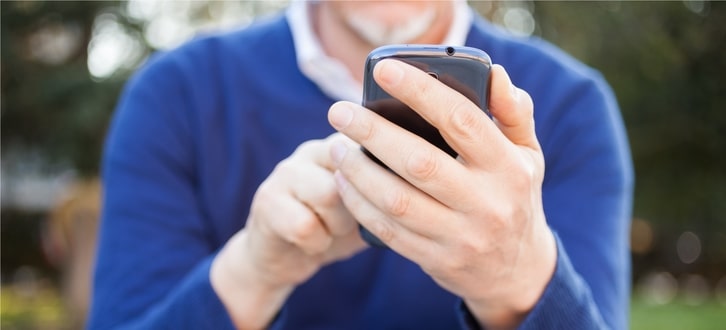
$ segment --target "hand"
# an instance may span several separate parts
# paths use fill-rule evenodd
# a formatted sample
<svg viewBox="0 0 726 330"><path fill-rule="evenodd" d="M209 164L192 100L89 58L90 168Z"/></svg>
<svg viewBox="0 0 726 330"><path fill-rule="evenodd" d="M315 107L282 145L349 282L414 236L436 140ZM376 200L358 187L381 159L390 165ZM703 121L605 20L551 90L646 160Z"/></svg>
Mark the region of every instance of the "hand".
<svg viewBox="0 0 726 330"><path fill-rule="evenodd" d="M336 129L368 149L395 172L398 176L375 164L355 148L340 144L333 145L332 156L338 168L336 179L343 202L359 222L391 248L416 263L444 288L463 298L476 318L488 328L511 328L520 323L542 294L554 271L556 259L556 248L553 236L546 223L542 205L541 188L544 172L543 155L535 135L532 100L527 93L513 86L502 66L493 66L489 109L495 120L490 120L484 112L460 94L415 68L398 61L384 59L374 69L374 79L390 94L408 105L438 129L459 156L455 159L424 140L382 118L373 112L349 102L339 102L329 109L329 120Z"/></svg>
<svg viewBox="0 0 726 330"><path fill-rule="evenodd" d="M229 312L237 328L261 329L268 325L294 287L316 273L321 266L334 261L347 258L364 248L365 244L358 235L357 224L343 204L338 194L333 176L333 166L329 150L332 143L352 143L346 138L337 133L324 140L309 141L303 144L288 158L279 163L270 175L259 187L253 199L246 226L231 238L214 260L210 273L212 285Z"/></svg>

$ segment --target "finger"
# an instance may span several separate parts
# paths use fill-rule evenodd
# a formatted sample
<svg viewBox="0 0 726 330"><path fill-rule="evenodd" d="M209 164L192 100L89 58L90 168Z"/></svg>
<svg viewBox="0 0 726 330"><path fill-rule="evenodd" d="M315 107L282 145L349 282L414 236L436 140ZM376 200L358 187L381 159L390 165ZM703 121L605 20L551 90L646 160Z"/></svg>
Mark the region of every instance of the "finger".
<svg viewBox="0 0 726 330"><path fill-rule="evenodd" d="M342 260L352 257L355 254L368 247L368 245L362 238L357 229L335 239L334 240L331 247L325 252L323 259L325 263L333 261Z"/></svg>
<svg viewBox="0 0 726 330"><path fill-rule="evenodd" d="M356 190L356 188L349 183L342 173L336 172L335 176L339 191L345 204L360 224L381 240L385 244L392 249L403 256L413 261L425 259L425 256L430 255L431 243L429 240L404 228L396 222L389 219Z"/></svg>
<svg viewBox="0 0 726 330"><path fill-rule="evenodd" d="M332 171L318 164L296 160L283 160L277 167L280 182L284 182L288 193L305 206L313 213L330 236L340 236L356 229L356 222L345 207L337 191ZM326 165L332 167L332 160L330 160L330 154L324 146L320 143L313 148L319 149L314 153L308 152L309 156L315 154L318 159L325 159ZM337 139L337 143L346 144L343 140ZM323 157L321 150L326 150Z"/></svg>
<svg viewBox="0 0 726 330"><path fill-rule="evenodd" d="M493 123L482 110L461 94L437 80L432 78L425 72L405 63L394 60L381 60L374 69L374 76L379 85L391 95L406 104L439 130L444 138L466 163L485 166L496 162L499 157L507 151L506 140Z"/></svg>
<svg viewBox="0 0 726 330"><path fill-rule="evenodd" d="M346 136L339 133L334 133L322 140L311 140L304 142L296 149L291 158L296 159L300 158L312 161L312 163L316 164L330 171L331 175L335 168L330 158L329 149L331 144L335 142L341 142L351 146L356 144Z"/></svg>
<svg viewBox="0 0 726 330"><path fill-rule="evenodd" d="M377 165L360 151L347 149L343 144L333 145L333 158L338 165L339 171L350 184L355 187L356 191L388 218L393 220L407 230L430 239L436 239L446 230L442 230L442 220L445 225L455 225L454 220L451 216L452 212L438 201L382 167Z"/></svg>
<svg viewBox="0 0 726 330"><path fill-rule="evenodd" d="M332 173L327 169L311 165L308 169L297 178L290 181L292 191L294 196L311 209L318 217L329 234L333 236L340 236L355 230L358 225L343 203L338 192Z"/></svg>
<svg viewBox="0 0 726 330"><path fill-rule="evenodd" d="M334 236L339 236L356 229L356 223L342 203L338 195L333 178L334 165L330 157L329 149L331 143L340 143L352 146L356 144L343 134L335 133L323 140L313 140L305 142L298 147L293 155L278 165L278 172L282 176L281 180L287 185L294 196L306 205L319 217L330 234Z"/></svg>
<svg viewBox="0 0 726 330"><path fill-rule="evenodd" d="M265 209L263 217L267 218L270 228L274 233L288 242L296 246L306 254L311 256L319 254L327 250L332 242L332 238L315 213L290 194L280 194L270 191L270 193L276 193L277 196L269 196L273 198L265 198L266 190L261 188L258 192L258 197L262 197L266 202Z"/></svg>
<svg viewBox="0 0 726 330"><path fill-rule="evenodd" d="M520 145L527 146L531 148L539 149L539 144L535 132L535 126L533 114L533 103L529 94L513 85L510 78L504 68L499 65L493 65L491 76L491 89L489 105L490 112L494 117L499 128L506 137L515 144Z"/></svg>
<svg viewBox="0 0 726 330"><path fill-rule="evenodd" d="M362 145L396 173L415 186L440 202L452 208L459 209L471 207L470 201L467 201L455 192L465 191L472 184L468 178L468 170L459 162L441 150L415 135L386 120L375 113L355 104L348 102L338 102L332 106L329 112L329 119L332 125L341 132Z"/></svg>

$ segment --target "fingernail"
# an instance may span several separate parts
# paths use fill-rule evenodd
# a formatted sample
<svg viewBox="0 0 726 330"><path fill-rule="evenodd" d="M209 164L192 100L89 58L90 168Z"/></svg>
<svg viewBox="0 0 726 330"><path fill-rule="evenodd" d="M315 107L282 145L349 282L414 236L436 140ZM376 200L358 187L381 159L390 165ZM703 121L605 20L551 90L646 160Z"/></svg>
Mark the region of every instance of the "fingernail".
<svg viewBox="0 0 726 330"><path fill-rule="evenodd" d="M377 65L380 72L379 76L382 82L390 86L396 85L402 80L403 76L403 71L398 62L391 60L383 60Z"/></svg>
<svg viewBox="0 0 726 330"><path fill-rule="evenodd" d="M353 118L353 110L350 105L349 105L344 102L338 102L331 107L329 113L329 120L332 126L337 129L342 129L348 126L351 122Z"/></svg>
<svg viewBox="0 0 726 330"><path fill-rule="evenodd" d="M345 145L341 142L334 142L332 146L331 147L331 157L335 165L338 166L342 161L346 154L348 149L346 145Z"/></svg>

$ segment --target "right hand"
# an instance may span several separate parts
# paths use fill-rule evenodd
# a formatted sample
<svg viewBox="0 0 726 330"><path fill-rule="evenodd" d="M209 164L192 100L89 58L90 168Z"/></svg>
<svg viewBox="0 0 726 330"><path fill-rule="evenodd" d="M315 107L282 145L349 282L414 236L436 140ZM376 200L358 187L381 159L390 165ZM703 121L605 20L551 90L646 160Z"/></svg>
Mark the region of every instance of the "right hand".
<svg viewBox="0 0 726 330"><path fill-rule="evenodd" d="M353 145L352 141L340 134L334 134L323 140L313 140L301 144L291 156L279 163L270 175L258 188L253 199L246 226L238 232L226 243L213 262L210 273L210 280L215 291L227 309L237 328L262 328L268 325L294 287L310 278L324 265L339 260L346 259L366 247L359 235L356 222L341 201L333 176L334 166L329 152L334 141L341 141Z"/></svg>

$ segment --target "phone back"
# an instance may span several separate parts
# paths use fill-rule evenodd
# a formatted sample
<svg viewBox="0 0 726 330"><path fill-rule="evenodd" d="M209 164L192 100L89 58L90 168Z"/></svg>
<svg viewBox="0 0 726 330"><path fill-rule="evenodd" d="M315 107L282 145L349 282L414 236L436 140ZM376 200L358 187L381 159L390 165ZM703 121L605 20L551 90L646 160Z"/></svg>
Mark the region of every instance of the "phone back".
<svg viewBox="0 0 726 330"><path fill-rule="evenodd" d="M446 143L437 129L424 120L421 116L404 104L391 96L380 87L372 77L372 71L376 64L383 59L392 58L400 60L420 69L463 95L487 113L489 76L491 68L491 60L486 53L478 49L467 47L457 47L433 45L393 45L378 48L369 54L365 65L363 98L362 105L398 125L425 139L438 147L453 157L458 154Z"/></svg>
<svg viewBox="0 0 726 330"><path fill-rule="evenodd" d="M481 109L487 113L489 79L491 67L491 60L486 53L478 49L466 47L456 47L433 45L393 45L378 48L369 54L365 65L363 98L362 105L401 127L425 139L453 157L457 156L456 152L447 144L437 129L406 105L391 96L378 85L373 78L373 69L378 62L384 59L391 58L398 59L422 70L465 96ZM359 226L360 232L363 239L373 246L386 248L386 245L364 227ZM363 152L380 165L386 167L382 162L362 147Z"/></svg>

